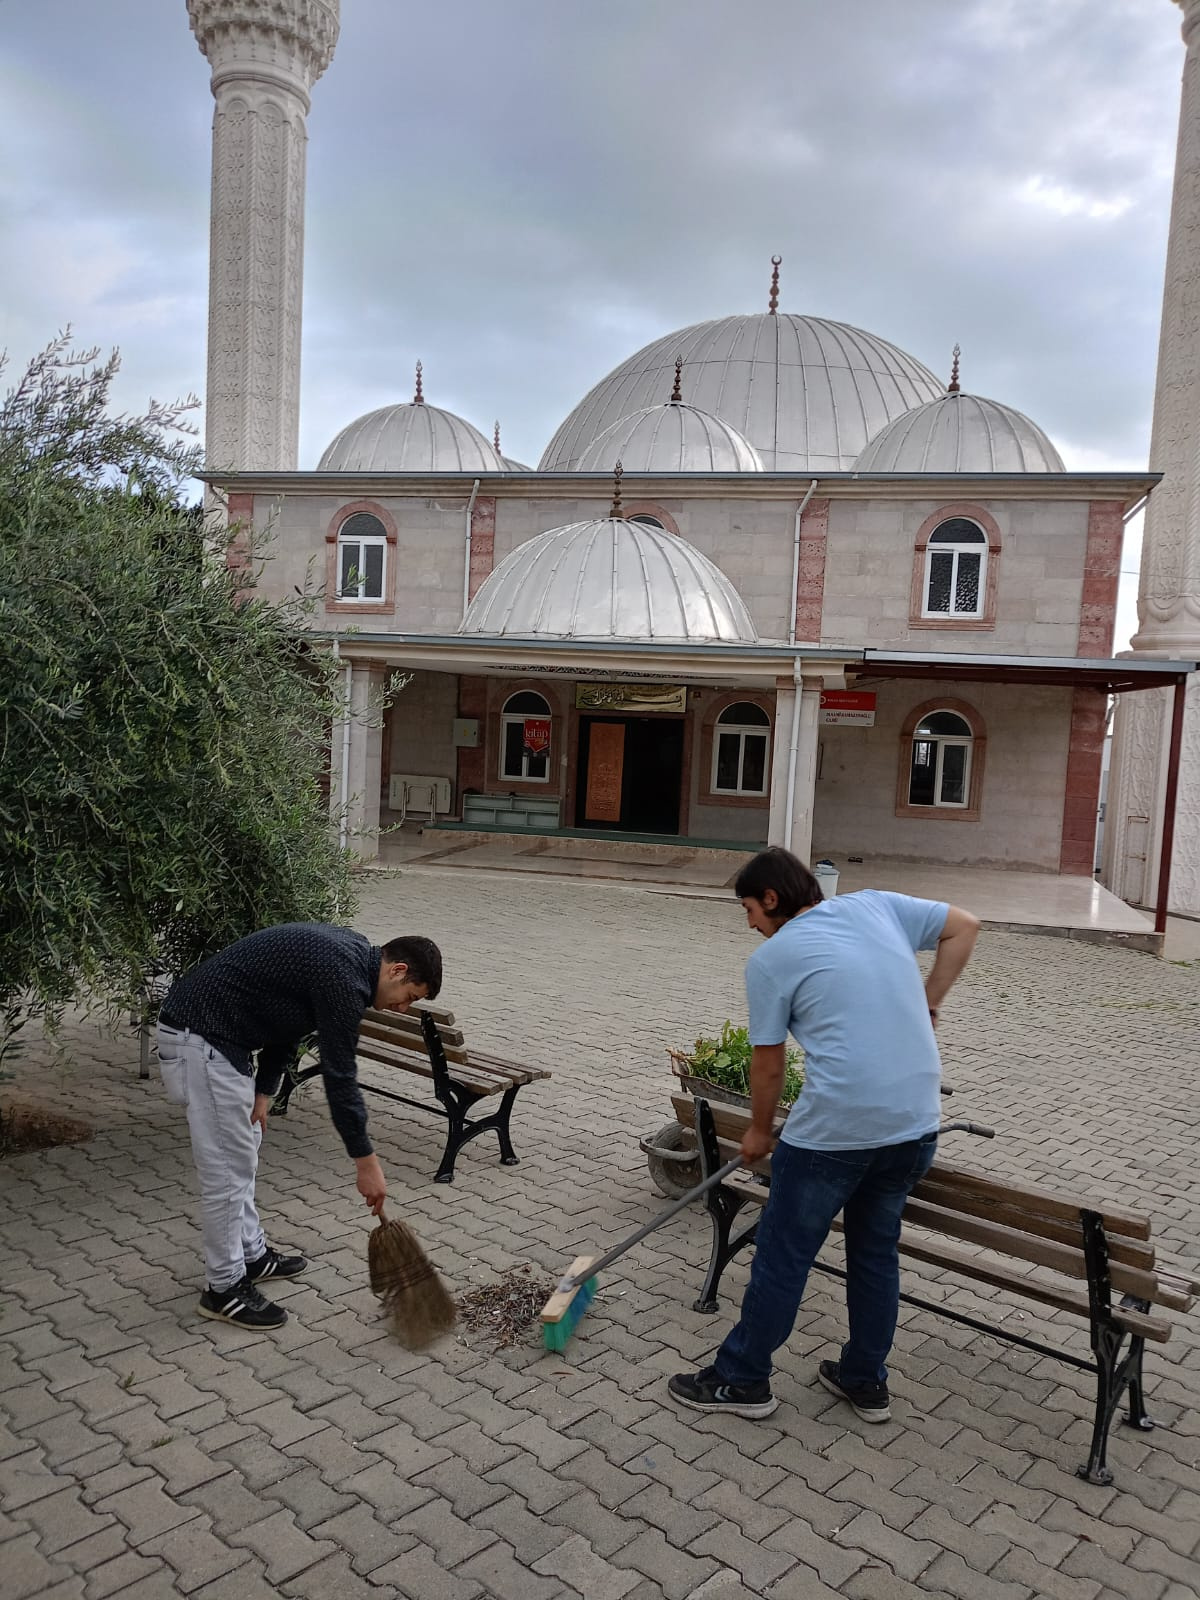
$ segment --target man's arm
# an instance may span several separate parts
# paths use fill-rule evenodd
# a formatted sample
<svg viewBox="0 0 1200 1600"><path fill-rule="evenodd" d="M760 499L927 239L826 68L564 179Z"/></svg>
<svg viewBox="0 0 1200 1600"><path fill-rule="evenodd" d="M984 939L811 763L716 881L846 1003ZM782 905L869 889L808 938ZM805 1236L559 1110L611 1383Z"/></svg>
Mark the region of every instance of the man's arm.
<svg viewBox="0 0 1200 1600"><path fill-rule="evenodd" d="M774 1142L773 1123L784 1081L786 1062L786 1040L777 1045L753 1047L750 1074L751 1098L751 1124L744 1135L741 1147L743 1161L748 1167L769 1154Z"/></svg>
<svg viewBox="0 0 1200 1600"><path fill-rule="evenodd" d="M375 1216L381 1213L387 1191L383 1170L367 1134L367 1111L357 1080L356 1048L363 1009L349 992L330 1003L319 1004L317 1011L319 1057L322 1077L331 1117L349 1155L356 1161L356 1188Z"/></svg>
<svg viewBox="0 0 1200 1600"><path fill-rule="evenodd" d="M967 911L952 905L948 909L944 927L937 944L935 960L925 983L925 990L931 1017L935 1022L938 1010L948 991L964 969L972 954L980 928L980 920Z"/></svg>

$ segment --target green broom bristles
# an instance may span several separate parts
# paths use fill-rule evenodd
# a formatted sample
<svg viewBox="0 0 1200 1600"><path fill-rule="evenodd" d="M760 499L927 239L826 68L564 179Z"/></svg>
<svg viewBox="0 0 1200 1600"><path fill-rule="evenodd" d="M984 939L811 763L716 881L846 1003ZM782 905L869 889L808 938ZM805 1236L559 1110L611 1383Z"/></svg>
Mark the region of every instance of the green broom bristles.
<svg viewBox="0 0 1200 1600"><path fill-rule="evenodd" d="M565 1348L582 1318L595 1297L598 1280L593 1276L580 1285L567 1309L559 1320L543 1322L543 1345L548 1351L559 1352Z"/></svg>
<svg viewBox="0 0 1200 1600"><path fill-rule="evenodd" d="M368 1262L371 1288L382 1303L384 1312L397 1339L409 1350L422 1350L455 1325L457 1313L454 1301L410 1228L399 1219L388 1219L380 1212L378 1224L369 1237Z"/></svg>

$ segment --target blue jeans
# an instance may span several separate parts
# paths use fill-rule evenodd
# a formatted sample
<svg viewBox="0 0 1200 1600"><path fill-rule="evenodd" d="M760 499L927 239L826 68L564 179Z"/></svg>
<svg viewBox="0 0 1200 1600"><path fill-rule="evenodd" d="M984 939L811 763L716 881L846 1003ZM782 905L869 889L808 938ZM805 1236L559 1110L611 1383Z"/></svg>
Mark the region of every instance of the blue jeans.
<svg viewBox="0 0 1200 1600"><path fill-rule="evenodd" d="M841 1353L841 1381L849 1387L887 1383L886 1359L894 1338L899 1306L899 1242L902 1210L910 1191L929 1169L936 1153L937 1134L882 1148L830 1151L803 1149L780 1142L772 1158L770 1193L759 1228L750 1279L743 1301L740 1320L717 1352L714 1365L722 1382L741 1385L769 1380L773 1354L790 1336L812 1265L837 1215L844 1212L849 1338Z"/></svg>

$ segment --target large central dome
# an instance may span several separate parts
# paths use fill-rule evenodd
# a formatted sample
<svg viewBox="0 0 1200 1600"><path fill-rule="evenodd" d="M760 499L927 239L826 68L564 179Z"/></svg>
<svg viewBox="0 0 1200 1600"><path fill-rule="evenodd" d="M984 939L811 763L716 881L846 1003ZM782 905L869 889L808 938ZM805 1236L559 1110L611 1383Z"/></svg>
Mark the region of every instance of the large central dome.
<svg viewBox="0 0 1200 1600"><path fill-rule="evenodd" d="M602 432L630 413L659 404L670 389L675 361L681 357L689 380L688 401L736 429L757 452L765 471L833 471L850 469L870 439L898 416L945 393L945 384L916 359L881 338L845 324L814 317L769 312L704 322L660 338L630 357L593 388L562 423L540 461L541 471L578 471L589 447Z"/></svg>

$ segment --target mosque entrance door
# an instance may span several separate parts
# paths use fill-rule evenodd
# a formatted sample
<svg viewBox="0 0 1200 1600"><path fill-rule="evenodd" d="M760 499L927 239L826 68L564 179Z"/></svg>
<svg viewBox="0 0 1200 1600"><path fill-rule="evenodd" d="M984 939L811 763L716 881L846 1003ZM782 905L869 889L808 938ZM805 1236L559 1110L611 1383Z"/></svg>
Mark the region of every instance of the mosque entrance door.
<svg viewBox="0 0 1200 1600"><path fill-rule="evenodd" d="M673 835L678 834L684 738L684 719L659 715L643 717L583 717L580 721L577 793L575 827Z"/></svg>

